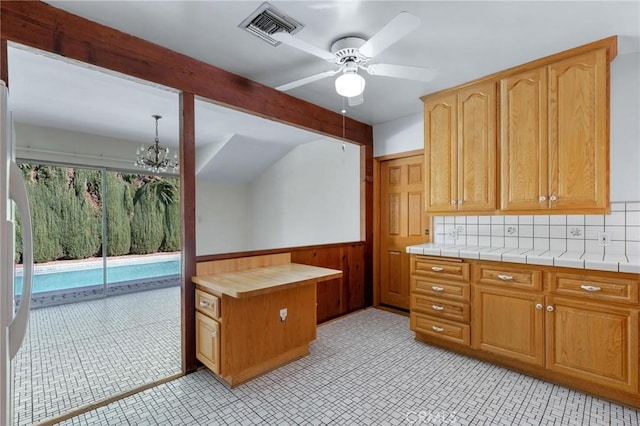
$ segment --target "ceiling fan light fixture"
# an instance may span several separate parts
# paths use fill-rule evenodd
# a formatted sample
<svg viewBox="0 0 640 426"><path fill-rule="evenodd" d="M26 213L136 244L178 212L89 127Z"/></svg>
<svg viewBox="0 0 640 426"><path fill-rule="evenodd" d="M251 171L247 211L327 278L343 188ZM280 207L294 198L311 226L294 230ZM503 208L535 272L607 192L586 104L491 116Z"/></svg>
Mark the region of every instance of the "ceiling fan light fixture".
<svg viewBox="0 0 640 426"><path fill-rule="evenodd" d="M366 82L364 78L360 75L355 72L346 72L341 75L335 80L335 87L338 94L344 97L351 97L358 96L364 92Z"/></svg>

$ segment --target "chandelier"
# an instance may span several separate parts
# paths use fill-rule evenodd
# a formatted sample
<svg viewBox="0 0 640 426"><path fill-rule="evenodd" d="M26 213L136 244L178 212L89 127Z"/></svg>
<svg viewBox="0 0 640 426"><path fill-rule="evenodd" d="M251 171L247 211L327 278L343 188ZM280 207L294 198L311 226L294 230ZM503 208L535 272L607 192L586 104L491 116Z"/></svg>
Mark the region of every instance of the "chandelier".
<svg viewBox="0 0 640 426"><path fill-rule="evenodd" d="M137 159L135 165L153 172L165 172L169 169L173 169L174 172L179 169L179 165L176 152L173 159L170 159L170 155L169 148L160 146L159 144L158 131L158 120L163 117L159 115L151 115L155 120L155 143L149 146L145 149L144 145L137 149Z"/></svg>

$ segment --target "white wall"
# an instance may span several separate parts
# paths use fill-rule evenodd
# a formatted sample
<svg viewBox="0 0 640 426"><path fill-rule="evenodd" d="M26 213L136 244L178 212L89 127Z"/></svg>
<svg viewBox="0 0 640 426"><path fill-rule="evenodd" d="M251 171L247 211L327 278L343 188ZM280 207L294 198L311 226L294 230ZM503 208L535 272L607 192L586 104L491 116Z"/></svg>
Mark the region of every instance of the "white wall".
<svg viewBox="0 0 640 426"><path fill-rule="evenodd" d="M16 135L16 158L27 160L53 162L64 164L132 170L136 170L134 163L138 143L129 141L57 129L41 127L19 123L15 123Z"/></svg>
<svg viewBox="0 0 640 426"><path fill-rule="evenodd" d="M346 150L342 151L342 143L333 140L326 139L297 146L250 185L250 248L257 249L355 241L360 241L360 147L352 144L344 144Z"/></svg>
<svg viewBox="0 0 640 426"><path fill-rule="evenodd" d="M610 158L611 162L610 185L610 198L612 202L640 201L640 52L618 55L611 65L610 86L611 90L610 121ZM424 131L422 113L409 116L374 126L374 157L404 152L423 148Z"/></svg>
<svg viewBox="0 0 640 426"><path fill-rule="evenodd" d="M618 55L611 64L611 79L610 130L611 144L610 148L611 170L610 178L611 190L611 201L618 201L623 202L640 200L640 52Z"/></svg>
<svg viewBox="0 0 640 426"><path fill-rule="evenodd" d="M196 179L196 254L200 255L246 251L250 248L248 244L249 228L249 186L245 184L217 183Z"/></svg>

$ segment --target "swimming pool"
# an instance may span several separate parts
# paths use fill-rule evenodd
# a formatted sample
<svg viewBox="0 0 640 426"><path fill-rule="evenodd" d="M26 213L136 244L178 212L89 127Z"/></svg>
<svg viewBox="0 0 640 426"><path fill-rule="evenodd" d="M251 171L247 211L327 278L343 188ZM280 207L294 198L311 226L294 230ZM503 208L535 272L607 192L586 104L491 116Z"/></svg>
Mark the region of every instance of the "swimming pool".
<svg viewBox="0 0 640 426"><path fill-rule="evenodd" d="M73 289L103 284L103 268L92 268L90 269L81 269L58 271L49 270L44 273L34 273L33 286L33 293ZM121 282L180 274L180 260L129 264L114 266L107 266L107 285ZM21 295L22 287L22 276L16 276L15 289L15 295Z"/></svg>

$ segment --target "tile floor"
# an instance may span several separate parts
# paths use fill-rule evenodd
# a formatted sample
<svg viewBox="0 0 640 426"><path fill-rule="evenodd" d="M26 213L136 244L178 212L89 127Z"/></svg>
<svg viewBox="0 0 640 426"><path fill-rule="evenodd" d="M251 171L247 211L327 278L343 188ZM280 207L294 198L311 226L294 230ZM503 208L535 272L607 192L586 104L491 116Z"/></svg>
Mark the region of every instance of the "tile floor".
<svg viewBox="0 0 640 426"><path fill-rule="evenodd" d="M321 424L344 425L416 425L439 424L488 425L639 425L640 412L482 362L417 342L409 330L408 318L375 309L369 309L318 327L318 338L311 346L311 355L231 390L205 370L175 380L66 421L64 425L280 425Z"/></svg>
<svg viewBox="0 0 640 426"><path fill-rule="evenodd" d="M29 425L74 409L177 373L181 371L179 287L166 288L32 310L27 336L14 362L14 425Z"/></svg>

